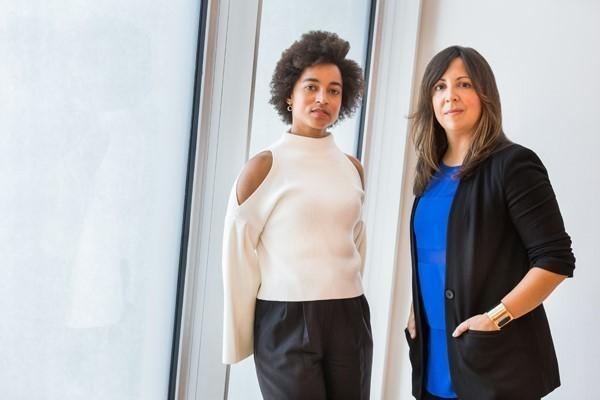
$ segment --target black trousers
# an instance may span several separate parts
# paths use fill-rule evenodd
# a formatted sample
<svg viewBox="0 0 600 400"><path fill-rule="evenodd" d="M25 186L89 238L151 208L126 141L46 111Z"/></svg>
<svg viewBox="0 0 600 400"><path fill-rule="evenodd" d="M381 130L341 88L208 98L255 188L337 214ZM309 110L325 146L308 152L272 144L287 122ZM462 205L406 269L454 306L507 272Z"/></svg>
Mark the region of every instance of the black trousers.
<svg viewBox="0 0 600 400"><path fill-rule="evenodd" d="M286 302L257 300L254 330L254 358L260 389L265 400L369 400L372 357L372 339L370 323L370 313L367 301L364 295L355 298L298 302Z"/></svg>

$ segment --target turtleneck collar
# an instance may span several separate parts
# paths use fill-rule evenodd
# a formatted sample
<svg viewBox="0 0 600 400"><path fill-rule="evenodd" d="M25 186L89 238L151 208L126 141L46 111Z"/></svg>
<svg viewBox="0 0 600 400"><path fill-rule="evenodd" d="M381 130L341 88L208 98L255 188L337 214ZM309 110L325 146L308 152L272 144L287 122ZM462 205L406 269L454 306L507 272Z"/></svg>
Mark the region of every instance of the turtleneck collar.
<svg viewBox="0 0 600 400"><path fill-rule="evenodd" d="M283 135L282 141L284 144L288 144L293 146L297 148L303 148L314 151L317 150L325 150L337 147L332 134L330 133L326 136L319 138L317 138L299 135L287 132Z"/></svg>

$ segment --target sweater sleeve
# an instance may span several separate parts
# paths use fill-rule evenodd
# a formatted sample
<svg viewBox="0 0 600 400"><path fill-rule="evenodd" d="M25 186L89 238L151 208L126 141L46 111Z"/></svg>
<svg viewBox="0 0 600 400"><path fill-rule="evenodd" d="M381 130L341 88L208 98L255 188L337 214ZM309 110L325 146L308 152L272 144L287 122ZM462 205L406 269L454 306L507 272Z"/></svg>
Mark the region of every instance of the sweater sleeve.
<svg viewBox="0 0 600 400"><path fill-rule="evenodd" d="M238 205L236 193L236 181L230 194L224 227L222 258L222 266L224 298L223 347L223 363L228 364L237 363L253 353L253 328L256 299L261 280L257 258L256 249L262 227L259 214L256 209L254 195L241 205Z"/></svg>
<svg viewBox="0 0 600 400"><path fill-rule="evenodd" d="M571 247L571 240L564 227L563 221L553 189L550 183L546 169L536 154L530 150L518 145L517 151L512 151L505 164L504 187L509 214L516 228L527 251L531 267L537 267L566 276L572 277L575 266L575 260Z"/></svg>

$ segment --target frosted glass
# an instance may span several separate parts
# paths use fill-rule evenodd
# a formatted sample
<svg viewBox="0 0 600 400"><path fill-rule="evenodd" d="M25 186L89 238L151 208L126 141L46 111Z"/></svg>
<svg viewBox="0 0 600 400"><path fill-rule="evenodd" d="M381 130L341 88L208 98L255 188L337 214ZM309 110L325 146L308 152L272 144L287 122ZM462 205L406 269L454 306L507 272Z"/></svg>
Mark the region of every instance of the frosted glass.
<svg viewBox="0 0 600 400"><path fill-rule="evenodd" d="M293 1L264 0L262 7L258 53L256 68L255 92L253 109L250 154L255 154L279 138L290 127L281 121L279 116L268 102L270 98L270 83L276 64L284 50L301 37L303 33L313 30L322 30L334 32L350 43L351 47L348 57L357 61L364 71L367 51L371 1L363 0L315 0ZM331 129L338 146L347 153L356 154L358 142L360 108L353 117L340 122Z"/></svg>
<svg viewBox="0 0 600 400"><path fill-rule="evenodd" d="M199 10L199 2L190 0L76 1L0 1L0 99L0 316L0 385L3 399L128 399L165 399L167 394L189 138Z"/></svg>

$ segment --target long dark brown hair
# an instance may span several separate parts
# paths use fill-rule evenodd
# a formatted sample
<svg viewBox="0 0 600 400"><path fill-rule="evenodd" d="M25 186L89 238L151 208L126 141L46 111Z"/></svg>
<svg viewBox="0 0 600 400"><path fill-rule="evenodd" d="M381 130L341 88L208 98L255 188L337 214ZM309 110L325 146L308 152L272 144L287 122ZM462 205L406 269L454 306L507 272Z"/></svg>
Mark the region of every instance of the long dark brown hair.
<svg viewBox="0 0 600 400"><path fill-rule="evenodd" d="M432 101L434 86L445 72L452 61L457 58L462 58L466 71L481 102L481 115L475 126L472 142L457 176L463 178L469 176L500 144L509 143L503 131L500 99L494 75L487 61L475 50L471 48L458 46L451 46L436 54L426 67L420 87L419 97L416 111L409 117L413 120L412 129L412 134L418 157L413 193L419 196L424 192L432 177L439 169L442 158L447 150L448 144L446 133L435 117Z"/></svg>

